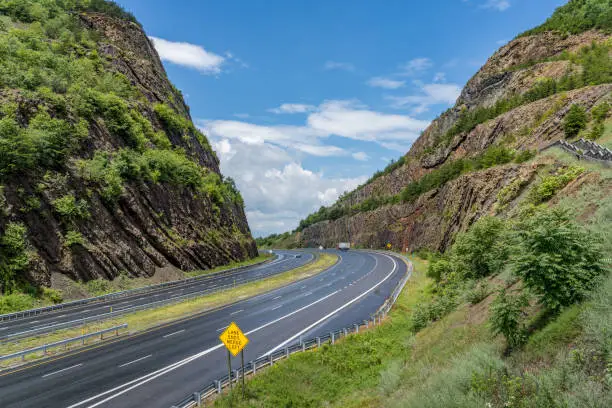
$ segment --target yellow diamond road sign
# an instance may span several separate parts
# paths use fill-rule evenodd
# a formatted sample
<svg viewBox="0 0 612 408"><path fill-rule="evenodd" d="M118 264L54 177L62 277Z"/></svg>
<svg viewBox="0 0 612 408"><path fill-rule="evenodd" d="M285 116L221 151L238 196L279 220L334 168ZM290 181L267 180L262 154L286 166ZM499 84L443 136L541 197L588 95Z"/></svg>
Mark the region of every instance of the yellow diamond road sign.
<svg viewBox="0 0 612 408"><path fill-rule="evenodd" d="M235 356L248 344L249 340L247 338L236 324L235 322L232 322L220 336L220 339L231 353Z"/></svg>

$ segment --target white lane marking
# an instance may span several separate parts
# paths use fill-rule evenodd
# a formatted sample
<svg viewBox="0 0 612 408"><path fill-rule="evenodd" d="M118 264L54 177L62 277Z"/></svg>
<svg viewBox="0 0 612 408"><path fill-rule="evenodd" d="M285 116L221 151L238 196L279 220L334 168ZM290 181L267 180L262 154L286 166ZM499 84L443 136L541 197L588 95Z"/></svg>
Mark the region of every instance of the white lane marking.
<svg viewBox="0 0 612 408"><path fill-rule="evenodd" d="M241 310L235 311L231 313L230 314L230 315L234 315L239 313L243 311L242 308Z"/></svg>
<svg viewBox="0 0 612 408"><path fill-rule="evenodd" d="M303 289L307 287L306 285L305 285L300 288L301 289Z"/></svg>
<svg viewBox="0 0 612 408"><path fill-rule="evenodd" d="M271 311L279 309L279 308L283 306L281 305L279 305L271 309Z"/></svg>
<svg viewBox="0 0 612 408"><path fill-rule="evenodd" d="M285 346L285 345L299 337L301 335L310 330L331 317L335 314L356 302L374 290L392 276L397 268L397 264L394 258L384 254L380 254L392 260L393 264L393 268L391 272L387 275L380 281L369 289L333 311L299 332L295 334L263 355L268 355ZM374 268L376 270L377 261Z"/></svg>
<svg viewBox="0 0 612 408"><path fill-rule="evenodd" d="M94 408L130 391L178 368L198 358L208 354L225 346L221 343L217 345L172 364L153 372L104 392L72 405L66 408L75 408L97 399L103 396L114 392L126 387L128 387L88 407L89 408ZM252 330L245 333L245 335L250 335L282 320L283 320L319 303L339 292L335 291L305 306L269 322Z"/></svg>
<svg viewBox="0 0 612 408"><path fill-rule="evenodd" d="M62 314L62 315L57 316L57 318L64 317L66 316L66 314Z"/></svg>
<svg viewBox="0 0 612 408"><path fill-rule="evenodd" d="M42 378L43 378L57 374L61 372L62 372L84 365L81 363L79 364L56 371L43 375Z"/></svg>
<svg viewBox="0 0 612 408"><path fill-rule="evenodd" d="M28 323L37 323L41 321L39 320L35 320L30 322Z"/></svg>
<svg viewBox="0 0 612 408"><path fill-rule="evenodd" d="M117 366L120 368L127 366L145 359L150 357L152 356L150 353L149 355L142 357L124 364Z"/></svg>
<svg viewBox="0 0 612 408"><path fill-rule="evenodd" d="M314 292L309 291L309 292L304 293L303 296L305 297L310 295Z"/></svg>
<svg viewBox="0 0 612 408"><path fill-rule="evenodd" d="M281 298L283 296L277 296L272 299L272 300L276 300Z"/></svg>
<svg viewBox="0 0 612 408"><path fill-rule="evenodd" d="M181 333L185 331L185 329L184 329L177 331L163 336L163 338L165 338Z"/></svg>
<svg viewBox="0 0 612 408"><path fill-rule="evenodd" d="M216 330L218 332L222 331L228 327L230 326L225 326Z"/></svg>

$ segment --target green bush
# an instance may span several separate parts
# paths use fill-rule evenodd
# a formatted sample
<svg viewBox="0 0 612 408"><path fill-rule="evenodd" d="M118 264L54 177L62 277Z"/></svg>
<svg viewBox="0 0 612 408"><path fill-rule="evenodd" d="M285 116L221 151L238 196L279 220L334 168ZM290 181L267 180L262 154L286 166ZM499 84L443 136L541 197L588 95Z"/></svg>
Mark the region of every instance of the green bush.
<svg viewBox="0 0 612 408"><path fill-rule="evenodd" d="M492 332L496 335L501 334L505 337L510 348L516 347L524 343L526 339L526 332L524 320L524 310L528 305L528 300L525 294L516 296L508 295L505 289L501 289L490 307L490 324Z"/></svg>
<svg viewBox="0 0 612 408"><path fill-rule="evenodd" d="M57 304L62 303L63 299L63 297L60 291L58 290L45 287L42 287L42 293L41 295L43 299L46 299L50 301L55 304Z"/></svg>
<svg viewBox="0 0 612 408"><path fill-rule="evenodd" d="M581 105L573 104L564 118L563 123L563 127L565 134L567 138L572 138L578 135L580 131L586 127L587 119L586 111Z"/></svg>
<svg viewBox="0 0 612 408"><path fill-rule="evenodd" d="M552 174L544 177L529 190L527 199L528 203L535 205L548 201L550 199L559 191L572 181L576 179L579 175L583 173L585 169L583 167L575 166L571 166L567 168L559 169L556 174Z"/></svg>
<svg viewBox="0 0 612 408"><path fill-rule="evenodd" d="M452 272L452 263L445 259L440 259L431 261L430 262L426 274L430 278L436 281L440 281L444 276L446 276Z"/></svg>
<svg viewBox="0 0 612 408"><path fill-rule="evenodd" d="M71 247L75 245L83 245L85 241L81 233L77 231L73 230L68 230L64 238L64 245L67 247Z"/></svg>
<svg viewBox="0 0 612 408"><path fill-rule="evenodd" d="M506 238L507 234L507 228L504 221L498 218L490 216L481 217L467 232L458 235L452 247L451 254L451 260L459 275L466 278L479 278L500 272L509 255L508 243Z"/></svg>
<svg viewBox="0 0 612 408"><path fill-rule="evenodd" d="M4 234L0 238L0 293L10 293L14 286L17 275L26 268L29 262L29 258L26 250L27 246L26 238L27 232L25 225L18 223L8 223L5 228Z"/></svg>
<svg viewBox="0 0 612 408"><path fill-rule="evenodd" d="M53 205L56 212L65 219L69 221L74 221L78 219L84 219L90 216L88 209L88 203L83 199L77 200L74 195L68 194L52 201L52 205Z"/></svg>
<svg viewBox="0 0 612 408"><path fill-rule="evenodd" d="M0 314L4 314L33 308L35 299L32 296L20 293L12 293L0 296Z"/></svg>
<svg viewBox="0 0 612 408"><path fill-rule="evenodd" d="M605 271L601 261L602 257L600 241L589 231L572 221L568 212L562 209L556 208L537 214L526 221L518 233L519 242L516 254L511 258L512 271L524 280L525 285L538 295L540 302L552 310L558 310L584 299L596 286Z"/></svg>

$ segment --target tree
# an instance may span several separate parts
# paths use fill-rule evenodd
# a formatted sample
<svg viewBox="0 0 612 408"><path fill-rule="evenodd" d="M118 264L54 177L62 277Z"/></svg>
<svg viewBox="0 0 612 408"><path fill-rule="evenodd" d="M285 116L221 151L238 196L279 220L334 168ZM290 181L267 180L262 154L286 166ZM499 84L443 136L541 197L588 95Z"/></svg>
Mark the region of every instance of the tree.
<svg viewBox="0 0 612 408"><path fill-rule="evenodd" d="M523 319L524 314L523 310L528 304L527 296L523 294L516 296L508 295L505 289L501 289L498 295L492 303L490 309L491 313L489 322L490 322L492 332L496 335L501 334L506 338L509 347L513 348L523 343L526 338L526 332Z"/></svg>
<svg viewBox="0 0 612 408"><path fill-rule="evenodd" d="M512 260L512 271L522 278L526 286L537 294L541 303L555 311L581 300L596 286L598 279L605 271L602 263L601 244L588 230L571 221L569 213L564 209L555 208L536 215L528 220L518 233L518 249Z"/></svg>
<svg viewBox="0 0 612 408"><path fill-rule="evenodd" d="M563 127L566 137L569 138L577 136L581 130L582 130L586 127L587 119L586 111L583 107L579 105L573 104L570 108L564 119L563 123Z"/></svg>

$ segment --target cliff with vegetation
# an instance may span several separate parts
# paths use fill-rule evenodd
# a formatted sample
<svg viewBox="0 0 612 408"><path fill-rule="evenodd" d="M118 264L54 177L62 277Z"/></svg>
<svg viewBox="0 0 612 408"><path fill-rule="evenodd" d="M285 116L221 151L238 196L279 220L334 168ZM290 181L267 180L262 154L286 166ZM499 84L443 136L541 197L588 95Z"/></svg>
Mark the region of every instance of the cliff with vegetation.
<svg viewBox="0 0 612 408"><path fill-rule="evenodd" d="M113 279L118 276L145 277L154 275L160 268L175 267L185 270L206 269L255 256L257 251L245 217L243 201L232 180L220 175L219 162L206 137L193 124L181 93L170 83L154 47L135 18L111 2L99 0L2 0L0 4L0 294L51 286L55 276L66 276L74 280Z"/></svg>
<svg viewBox="0 0 612 408"><path fill-rule="evenodd" d="M464 231L479 218L486 215L503 215L511 209L520 195L557 171L551 169L562 166L536 155L542 149L559 140L594 139L610 147L610 109L612 85L612 18L610 2L598 0L572 1L557 10L546 23L521 35L498 50L467 83L454 106L436 118L415 142L407 154L370 178L368 182L342 197L330 207L323 207L303 220L294 233L261 241L266 245L297 246L332 245L349 240L359 247L378 248L391 244L393 248L410 251L426 248L439 251L447 250L457 233ZM574 127L567 123L579 119Z"/></svg>

